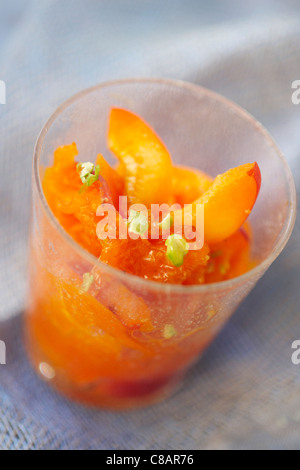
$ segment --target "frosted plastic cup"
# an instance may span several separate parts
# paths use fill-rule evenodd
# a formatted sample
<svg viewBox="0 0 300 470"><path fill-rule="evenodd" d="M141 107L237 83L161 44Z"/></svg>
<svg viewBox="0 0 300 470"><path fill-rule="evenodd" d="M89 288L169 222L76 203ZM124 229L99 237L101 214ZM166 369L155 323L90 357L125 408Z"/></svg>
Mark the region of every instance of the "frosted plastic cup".
<svg viewBox="0 0 300 470"><path fill-rule="evenodd" d="M76 400L103 407L124 408L148 405L169 395L181 382L187 370L208 346L244 299L285 247L293 228L296 211L296 197L292 174L283 156L266 130L246 112L225 98L198 86L169 80L134 79L102 84L78 94L61 106L48 121L38 139L34 153L32 215L30 242L30 285L25 319L27 346L32 363L40 376L64 394ZM56 147L76 142L81 160L93 161L100 151L111 162L116 162L105 147L109 112L113 106L126 108L138 114L151 125L166 144L175 163L198 168L214 176L240 164L257 161L262 171L262 187L255 209L250 217L253 234L252 255L257 264L251 271L232 280L208 285L185 286L156 283L122 272L100 262L71 239L51 212L43 194L42 181L45 168L53 164L53 154ZM124 311L127 316L150 312L153 330L126 326L121 321ZM93 271L95 277L94 289L84 294L81 289L83 274Z"/></svg>

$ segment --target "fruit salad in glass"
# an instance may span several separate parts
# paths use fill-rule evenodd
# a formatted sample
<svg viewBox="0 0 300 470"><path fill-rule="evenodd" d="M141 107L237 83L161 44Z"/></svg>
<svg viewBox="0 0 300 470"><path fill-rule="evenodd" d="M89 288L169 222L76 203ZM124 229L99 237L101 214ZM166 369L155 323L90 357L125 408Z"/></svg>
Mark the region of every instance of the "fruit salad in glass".
<svg viewBox="0 0 300 470"><path fill-rule="evenodd" d="M190 143L186 142L185 152L177 163L159 129L169 137L172 149L180 140L179 153L188 135L181 136L189 126L196 132L193 121L184 121L184 128L166 125L161 112L156 130L154 116L149 112L150 123L141 113L147 104L147 96L132 92L136 82L131 83L131 92L116 89L130 87L130 81L86 92L60 110L39 138L34 172L33 215L30 242L30 287L25 321L28 352L39 374L66 395L82 402L104 407L125 408L146 405L164 398L179 384L187 369L201 354L272 261L271 254L276 237L264 242L265 256L269 256L264 265L261 254L255 248L255 225L247 220L254 211L265 181L256 158L244 161L249 152L245 151L241 160L234 154L235 165L224 157L223 172L209 170L205 158L212 158L199 149L197 166L189 164ZM185 103L183 93L194 92L200 100L206 92L187 89L172 82L143 82L155 88L154 99L160 110L161 100L169 100L160 88L168 85L181 103ZM99 92L98 114L104 94L100 143L92 140L97 128L89 110ZM188 107L176 121L184 119ZM135 105L135 101L144 103L142 107ZM191 107L191 119L196 111ZM73 107L82 106L80 112Z"/></svg>

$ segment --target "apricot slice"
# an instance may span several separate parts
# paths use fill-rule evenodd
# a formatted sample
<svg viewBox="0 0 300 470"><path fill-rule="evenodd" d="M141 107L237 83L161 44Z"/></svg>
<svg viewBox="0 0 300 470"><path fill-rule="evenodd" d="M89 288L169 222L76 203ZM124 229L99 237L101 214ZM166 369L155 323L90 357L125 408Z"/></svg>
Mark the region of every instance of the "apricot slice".
<svg viewBox="0 0 300 470"><path fill-rule="evenodd" d="M205 282L208 283L218 282L231 279L245 273L251 269L252 265L250 255L250 239L244 228L242 228L227 239L223 241L211 246L210 259L205 270Z"/></svg>
<svg viewBox="0 0 300 470"><path fill-rule="evenodd" d="M89 292L78 295L77 288L61 281L61 294L66 315L78 324L82 329L82 334L86 333L89 337L90 331L92 328L101 330L103 332L99 339L104 338L112 342L114 341L120 348L120 345L135 349L141 349L138 343L129 336L125 326L122 323L119 318L106 307L95 299Z"/></svg>
<svg viewBox="0 0 300 470"><path fill-rule="evenodd" d="M133 113L123 109L113 108L110 115L108 137L108 147L118 158L122 165L122 168L125 173L125 188L130 204L135 203L141 203L149 207L153 204L170 203L172 196L172 165L171 158L168 151L163 143L152 129L139 117Z"/></svg>
<svg viewBox="0 0 300 470"><path fill-rule="evenodd" d="M104 179L107 183L111 193L114 205L118 210L119 204L119 197L123 195L124 191L124 180L115 169L113 169L100 153L97 157L96 164L100 166L100 174Z"/></svg>
<svg viewBox="0 0 300 470"><path fill-rule="evenodd" d="M213 183L213 179L208 175L202 171L183 166L175 166L173 169L173 192L175 203L179 203L180 205L189 204L195 201L205 193Z"/></svg>
<svg viewBox="0 0 300 470"><path fill-rule="evenodd" d="M103 201L113 204L113 198L117 195L114 185L112 193L109 184L113 178L112 176L109 183L100 175L99 180L93 183L90 187L86 187L82 192L83 184L78 173L75 158L78 154L76 143L58 148L55 152L54 157L54 165L46 169L43 184L44 194L51 209L58 220L63 227L73 238L77 242L91 253L98 257L101 252L102 243L97 236L96 231L96 227L100 220L97 216L97 209ZM102 161L103 172L108 179L109 170ZM117 181L118 175L113 180ZM115 171L112 169L111 175Z"/></svg>
<svg viewBox="0 0 300 470"><path fill-rule="evenodd" d="M93 267L92 273L94 277L97 290L94 294L103 305L110 310L121 320L122 324L129 328L138 329L147 332L153 329L151 318L151 312L143 298L130 291L125 285L114 277L106 273L102 273L97 267ZM127 263L130 257L130 253L122 251L130 240L109 240L102 251L100 258L102 262L126 271L131 272L128 268Z"/></svg>
<svg viewBox="0 0 300 470"><path fill-rule="evenodd" d="M204 238L206 243L211 244L217 243L228 238L236 232L244 223L248 217L255 203L259 193L261 185L261 175L259 167L257 163L248 163L230 170L216 177L212 185L201 197L181 211L185 218L185 223L188 225L196 226L196 204L204 204Z"/></svg>

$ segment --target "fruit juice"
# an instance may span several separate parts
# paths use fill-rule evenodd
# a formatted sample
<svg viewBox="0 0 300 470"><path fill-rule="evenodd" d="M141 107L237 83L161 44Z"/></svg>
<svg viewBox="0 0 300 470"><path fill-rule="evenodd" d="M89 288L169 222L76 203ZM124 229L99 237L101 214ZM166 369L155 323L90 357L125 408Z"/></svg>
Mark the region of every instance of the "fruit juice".
<svg viewBox="0 0 300 470"><path fill-rule="evenodd" d="M44 196L60 227L60 232L48 219L36 196L33 211L30 265L31 293L26 319L27 344L32 360L40 374L62 392L79 401L105 407L122 408L144 405L165 397L180 381L186 369L210 343L244 295L235 300L233 292L210 293L209 287L200 297L197 289L235 278L249 271L254 265L251 255L251 229L246 220L253 209L261 187L261 175L257 163L243 164L220 175L208 175L198 169L174 165L168 149L153 129L137 115L125 109L113 108L108 119L107 146L116 158L116 165L110 165L100 153L92 162L86 162L74 143L65 143L55 151L53 165L45 169L42 183ZM191 241L176 232L174 220L184 220L194 229L196 225L196 208L201 205L204 211L203 242L198 249L190 249ZM165 210L154 223L151 210L153 204L173 207L172 211ZM63 231L88 255L84 258L66 242ZM115 220L106 222L103 208L110 206L115 210ZM151 236L152 223L156 230L156 238ZM139 205L145 209L141 210L131 209ZM126 197L126 210L121 202Z"/></svg>

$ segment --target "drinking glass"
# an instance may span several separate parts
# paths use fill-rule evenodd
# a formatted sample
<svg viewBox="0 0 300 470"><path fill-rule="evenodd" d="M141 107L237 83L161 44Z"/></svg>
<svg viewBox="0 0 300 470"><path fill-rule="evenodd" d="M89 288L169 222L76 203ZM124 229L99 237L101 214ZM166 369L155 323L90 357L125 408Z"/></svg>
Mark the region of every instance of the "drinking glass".
<svg viewBox="0 0 300 470"><path fill-rule="evenodd" d="M33 176L32 217L30 239L30 282L25 324L27 349L33 365L41 377L67 396L79 401L99 406L119 409L148 405L169 395L181 382L187 370L208 346L240 304L284 248L292 232L296 211L295 187L290 169L276 145L265 129L246 112L228 100L206 89L178 81L147 79L133 79L101 84L78 94L61 106L49 120L41 132L34 151ZM262 174L262 188L250 220L253 234L252 255L255 265L249 272L234 279L214 284L189 286L161 284L128 274L100 262L75 242L64 230L49 208L42 189L42 182L45 169L53 164L53 153L57 147L76 142L81 161L94 161L99 151L112 163L116 162L106 148L106 138L109 112L112 107L122 107L137 113L154 128L169 150L175 163L198 168L214 177L230 168L257 160ZM125 312L127 317L150 316L153 328L133 327L122 321ZM86 292L82 291L83 275L92 271L95 279L93 290Z"/></svg>

